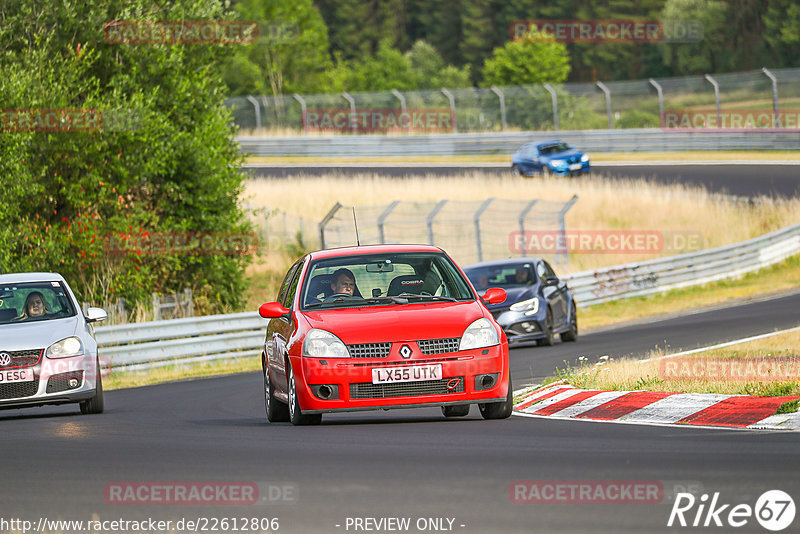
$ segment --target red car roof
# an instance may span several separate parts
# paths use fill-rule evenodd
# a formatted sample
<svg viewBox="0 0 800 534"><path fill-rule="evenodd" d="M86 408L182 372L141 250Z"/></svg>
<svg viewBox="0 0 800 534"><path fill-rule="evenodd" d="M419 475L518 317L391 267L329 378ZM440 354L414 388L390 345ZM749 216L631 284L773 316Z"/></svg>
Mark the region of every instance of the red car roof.
<svg viewBox="0 0 800 534"><path fill-rule="evenodd" d="M441 253L444 251L438 247L427 245L403 244L391 244L389 245L368 245L337 248L317 251L310 253L310 258L316 259L358 255L361 254L381 254L403 252L426 252Z"/></svg>

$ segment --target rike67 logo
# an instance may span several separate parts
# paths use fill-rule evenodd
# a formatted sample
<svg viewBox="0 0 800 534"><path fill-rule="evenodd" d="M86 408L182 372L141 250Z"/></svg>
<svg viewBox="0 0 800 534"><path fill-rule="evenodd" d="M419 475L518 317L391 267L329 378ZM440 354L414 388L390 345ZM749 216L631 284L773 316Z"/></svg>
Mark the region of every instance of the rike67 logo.
<svg viewBox="0 0 800 534"><path fill-rule="evenodd" d="M720 502L720 493L716 492L709 498L709 494L702 494L698 499L692 493L679 493L676 497L666 526L697 527L732 527L737 528L750 524L754 518L763 528L772 531L782 531L791 525L795 516L795 504L791 496L780 490L770 490L758 497L754 506L744 503L734 504Z"/></svg>

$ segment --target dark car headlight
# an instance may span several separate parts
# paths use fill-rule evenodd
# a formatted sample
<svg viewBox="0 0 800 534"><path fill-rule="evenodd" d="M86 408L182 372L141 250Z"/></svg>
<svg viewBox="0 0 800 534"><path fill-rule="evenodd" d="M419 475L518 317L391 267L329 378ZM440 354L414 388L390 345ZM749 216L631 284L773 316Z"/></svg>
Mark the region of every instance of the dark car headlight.
<svg viewBox="0 0 800 534"><path fill-rule="evenodd" d="M533 297L533 298L518 302L510 306L510 311L521 312L525 312L525 315L533 315L537 313L539 309L539 297Z"/></svg>

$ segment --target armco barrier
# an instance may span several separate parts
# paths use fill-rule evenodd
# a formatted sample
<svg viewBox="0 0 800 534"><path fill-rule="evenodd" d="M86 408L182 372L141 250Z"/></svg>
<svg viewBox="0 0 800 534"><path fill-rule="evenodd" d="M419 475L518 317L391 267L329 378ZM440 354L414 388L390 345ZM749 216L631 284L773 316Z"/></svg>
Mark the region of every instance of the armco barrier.
<svg viewBox="0 0 800 534"><path fill-rule="evenodd" d="M800 223L787 228L737 244L671 257L583 272L562 277L573 291L580 307L623 298L645 295L737 276L771 265L800 252ZM255 312L240 313L96 328L96 335L102 357L110 362L111 367L122 370L154 367L171 363L191 363L210 360L249 357L258 358L264 342L266 321Z"/></svg>
<svg viewBox="0 0 800 534"><path fill-rule="evenodd" d="M644 129L620 129L537 132L410 135L360 135L273 137L236 137L242 153L259 156L365 157L370 156L445 156L506 154L510 154L524 143L557 138L588 152L652 152L750 150L800 150L800 131L770 132L744 132L722 131L698 132L666 132L656 128Z"/></svg>
<svg viewBox="0 0 800 534"><path fill-rule="evenodd" d="M577 303L581 307L623 298L646 295L738 276L771 265L800 252L800 223L787 228L737 244L665 258L627 264L562 276L574 293Z"/></svg>

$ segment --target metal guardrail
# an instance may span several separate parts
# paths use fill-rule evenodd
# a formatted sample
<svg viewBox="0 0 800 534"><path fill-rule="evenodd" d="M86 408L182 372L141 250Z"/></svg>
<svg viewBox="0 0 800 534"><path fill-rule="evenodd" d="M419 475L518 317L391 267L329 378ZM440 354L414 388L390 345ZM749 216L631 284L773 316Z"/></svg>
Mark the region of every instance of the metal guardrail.
<svg viewBox="0 0 800 534"><path fill-rule="evenodd" d="M671 257L589 271L563 276L581 307L623 298L646 295L737 276L766 267L800 252L800 223L787 228L737 244ZM255 312L209 316L96 328L96 335L102 359L108 361L113 369L126 370L142 369L176 363L194 363L203 361L258 356L263 346L266 322Z"/></svg>
<svg viewBox="0 0 800 534"><path fill-rule="evenodd" d="M510 154L524 143L557 138L588 152L652 152L750 150L800 150L800 131L743 132L723 131L699 132L667 132L657 128L582 130L547 132L438 134L424 135L394 135L262 137L237 137L242 153L258 156L364 157L371 156L444 156L508 154L510 167Z"/></svg>
<svg viewBox="0 0 800 534"><path fill-rule="evenodd" d="M800 254L800 223L781 230L740 243L676 256L622 265L562 276L573 292L578 305L582 307L618 299L652 294L738 276L761 269L796 254Z"/></svg>
<svg viewBox="0 0 800 534"><path fill-rule="evenodd" d="M135 370L177 363L194 363L219 359L228 359L259 355L263 345L265 322L256 312L240 313L148 322L117 326L96 327L95 332L102 359L109 362L112 368L124 370Z"/></svg>

